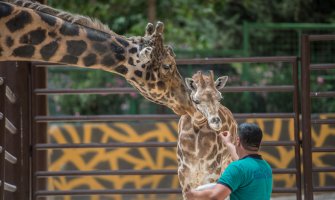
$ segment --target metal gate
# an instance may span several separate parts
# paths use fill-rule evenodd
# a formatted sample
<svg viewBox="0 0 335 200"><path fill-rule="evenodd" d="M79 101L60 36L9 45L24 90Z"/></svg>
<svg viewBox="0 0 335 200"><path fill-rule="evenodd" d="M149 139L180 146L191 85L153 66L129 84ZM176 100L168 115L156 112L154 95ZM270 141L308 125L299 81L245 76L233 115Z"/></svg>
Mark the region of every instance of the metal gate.
<svg viewBox="0 0 335 200"><path fill-rule="evenodd" d="M0 190L0 199L3 200L9 196L4 192L9 192L14 193L16 190L16 183L9 182L6 174L10 171L8 167L6 167L7 163L11 165L17 164L17 159L12 152L7 151L7 143L13 143L13 141L9 141L8 133L13 134L17 134L17 128L13 124L7 117L6 108L10 104L14 104L16 100L15 94L11 90L6 84L6 79L1 77L0 78L0 94L1 98L0 103L0 121L1 119L0 129L2 133L0 139L0 151L1 155L0 160L0 185L1 183Z"/></svg>
<svg viewBox="0 0 335 200"><path fill-rule="evenodd" d="M309 200L313 200L313 196L314 192L335 192L335 186L315 186L313 179L313 173L330 172L335 172L335 166L329 167L312 166L312 157L313 153L326 152L335 152L335 147L314 147L312 143L311 137L312 133L311 134L312 125L319 124L335 124L335 119L312 119L311 117L313 113L311 113L311 98L335 98L335 91L320 92L316 91L311 91L311 81L310 76L312 71L321 70L335 70L335 63L320 64L316 63L311 63L311 43L315 42L326 41L335 41L335 35L304 35L302 38L302 53L301 57L302 71L301 84L302 92L302 99L301 103L302 111L301 110L302 118L302 137L303 159L304 181L304 191L305 199Z"/></svg>
<svg viewBox="0 0 335 200"><path fill-rule="evenodd" d="M29 160L30 158L30 130L29 126L30 122L29 109L29 76L28 77L29 66L27 63L7 62L2 62L0 68L0 184L0 200L28 199L29 195L30 187L29 188L30 176Z"/></svg>
<svg viewBox="0 0 335 200"><path fill-rule="evenodd" d="M296 186L292 188L274 188L273 193L291 193L295 194L297 199L301 199L300 143L299 134L299 92L298 69L298 57L255 57L253 58L229 58L207 59L187 59L177 61L178 66L182 67L189 64L196 65L220 65L230 63L285 63L291 68L292 74L292 81L290 85L249 86L227 87L224 92L234 93L249 92L284 92L293 94L292 97L293 107L291 112L275 113L253 113L233 114L238 121L253 118L267 118L294 119L294 139L285 141L264 141L263 146L284 146L294 148L295 156L295 168L283 169L273 169L273 173L278 174L295 174ZM153 142L147 143L111 143L99 144L95 143L89 144L49 144L45 142L37 141L37 137L33 136L33 173L32 177L33 181L33 194L32 199L36 199L40 197L69 195L95 195L99 194L103 195L128 194L180 194L182 190L169 188L155 189L124 189L118 190L114 189L94 190L82 190L50 191L40 187L45 184L38 182L43 178L55 176L82 176L113 175L159 175L168 174L173 175L177 174L177 170L165 170L161 169L155 170L139 170L75 171L45 171L38 168L40 164L38 153L48 150L56 149L77 148L117 148L134 147L138 148L143 147L149 148L166 147L176 147L176 142L162 143ZM53 116L37 114L33 116L33 127L45 126L46 122L93 121L105 122L108 121L127 121L164 120L179 119L174 115L114 115L92 116ZM83 89L79 90L38 88L32 88L34 102L33 100L32 110L36 110L41 104L38 98L49 95L80 94L110 94L127 93L135 91L133 88L89 89ZM39 70L43 68L49 67L49 65L38 63L35 68ZM46 135L34 130L34 135Z"/></svg>

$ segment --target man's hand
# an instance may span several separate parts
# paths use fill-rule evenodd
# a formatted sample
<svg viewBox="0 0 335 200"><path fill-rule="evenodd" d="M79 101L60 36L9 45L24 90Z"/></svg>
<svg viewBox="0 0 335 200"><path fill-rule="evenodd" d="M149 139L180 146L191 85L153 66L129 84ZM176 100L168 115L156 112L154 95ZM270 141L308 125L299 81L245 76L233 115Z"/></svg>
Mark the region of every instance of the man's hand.
<svg viewBox="0 0 335 200"><path fill-rule="evenodd" d="M186 192L186 195L185 193L187 200L194 200L194 195L192 190L188 190L190 191Z"/></svg>
<svg viewBox="0 0 335 200"><path fill-rule="evenodd" d="M200 200L219 199L225 199L231 192L231 191L227 186L220 184L216 184L214 188L204 190L200 191L190 190L189 191L185 193L187 200Z"/></svg>
<svg viewBox="0 0 335 200"><path fill-rule="evenodd" d="M228 131L222 131L224 132L220 132L219 135L221 138L225 146L226 145L228 149L228 150L231 155L233 160L238 160L239 158L238 154L237 154L235 146L232 142L231 139L232 141L231 133Z"/></svg>
<svg viewBox="0 0 335 200"><path fill-rule="evenodd" d="M224 132L220 132L219 135L221 138L224 144L227 146L227 144L228 144L232 143L231 138L231 133L228 131L222 131Z"/></svg>

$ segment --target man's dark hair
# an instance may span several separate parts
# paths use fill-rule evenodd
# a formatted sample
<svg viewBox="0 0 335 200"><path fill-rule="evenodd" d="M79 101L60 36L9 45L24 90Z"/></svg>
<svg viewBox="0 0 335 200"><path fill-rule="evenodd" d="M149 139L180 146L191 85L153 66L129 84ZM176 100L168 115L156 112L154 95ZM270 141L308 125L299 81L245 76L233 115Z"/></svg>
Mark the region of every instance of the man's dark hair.
<svg viewBox="0 0 335 200"><path fill-rule="evenodd" d="M261 129L255 124L248 123L244 123L238 126L238 133L240 140L241 143L246 150L249 150L254 151L259 149L263 134Z"/></svg>

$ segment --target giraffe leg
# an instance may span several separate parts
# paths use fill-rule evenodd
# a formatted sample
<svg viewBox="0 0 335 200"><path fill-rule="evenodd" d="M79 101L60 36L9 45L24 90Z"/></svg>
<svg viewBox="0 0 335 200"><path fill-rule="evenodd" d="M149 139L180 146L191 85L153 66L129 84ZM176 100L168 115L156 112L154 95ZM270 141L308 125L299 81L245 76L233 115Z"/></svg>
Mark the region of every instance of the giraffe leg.
<svg viewBox="0 0 335 200"><path fill-rule="evenodd" d="M191 188L189 182L189 177L190 173L189 168L184 165L183 165L178 168L178 177L182 190L183 200L187 200L186 195L185 195L187 191L189 191Z"/></svg>
<svg viewBox="0 0 335 200"><path fill-rule="evenodd" d="M182 188L183 200L188 200L186 197L186 192L190 191L191 189L190 185L189 184L185 184L187 185L184 185L183 190Z"/></svg>

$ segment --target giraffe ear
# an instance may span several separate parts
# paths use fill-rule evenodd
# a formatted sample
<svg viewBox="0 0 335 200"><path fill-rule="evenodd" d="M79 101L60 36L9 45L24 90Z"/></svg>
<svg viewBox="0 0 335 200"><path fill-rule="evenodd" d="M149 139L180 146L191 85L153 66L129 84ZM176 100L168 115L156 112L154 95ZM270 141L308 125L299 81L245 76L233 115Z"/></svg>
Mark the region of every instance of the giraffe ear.
<svg viewBox="0 0 335 200"><path fill-rule="evenodd" d="M185 81L187 88L193 91L197 89L195 88L197 88L195 83L193 79L191 78L185 78Z"/></svg>
<svg viewBox="0 0 335 200"><path fill-rule="evenodd" d="M175 58L176 56L171 46L169 45L166 46L168 52L171 56Z"/></svg>
<svg viewBox="0 0 335 200"><path fill-rule="evenodd" d="M215 85L216 89L220 91L221 90L223 89L228 79L228 76L221 76L223 77L219 77L215 82Z"/></svg>

